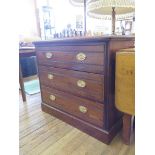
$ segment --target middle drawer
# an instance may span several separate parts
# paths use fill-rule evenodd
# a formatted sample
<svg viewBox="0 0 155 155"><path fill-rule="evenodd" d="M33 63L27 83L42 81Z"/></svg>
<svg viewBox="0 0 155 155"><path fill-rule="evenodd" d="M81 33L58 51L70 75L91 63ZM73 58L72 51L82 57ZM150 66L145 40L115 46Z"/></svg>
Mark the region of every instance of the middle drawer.
<svg viewBox="0 0 155 155"><path fill-rule="evenodd" d="M104 98L104 91L103 86L104 76L99 74L89 73L76 71L64 69L57 68L51 67L39 66L40 81L41 85L45 85L46 86L55 88L63 91L68 92L75 95L84 97L89 99L96 100L102 102L103 102Z"/></svg>

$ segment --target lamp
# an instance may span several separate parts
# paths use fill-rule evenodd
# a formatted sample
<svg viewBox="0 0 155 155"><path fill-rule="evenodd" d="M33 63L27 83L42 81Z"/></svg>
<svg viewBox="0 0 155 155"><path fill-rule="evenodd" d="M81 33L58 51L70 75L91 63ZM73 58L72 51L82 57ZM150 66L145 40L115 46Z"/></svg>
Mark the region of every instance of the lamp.
<svg viewBox="0 0 155 155"><path fill-rule="evenodd" d="M84 6L84 0L69 0L69 1L73 6L82 7Z"/></svg>
<svg viewBox="0 0 155 155"><path fill-rule="evenodd" d="M88 16L98 18L107 19L111 19L112 17L112 34L115 34L115 22L116 18L119 19L123 19L130 18L132 16L135 9L134 2L134 0L89 0L87 4L87 12Z"/></svg>

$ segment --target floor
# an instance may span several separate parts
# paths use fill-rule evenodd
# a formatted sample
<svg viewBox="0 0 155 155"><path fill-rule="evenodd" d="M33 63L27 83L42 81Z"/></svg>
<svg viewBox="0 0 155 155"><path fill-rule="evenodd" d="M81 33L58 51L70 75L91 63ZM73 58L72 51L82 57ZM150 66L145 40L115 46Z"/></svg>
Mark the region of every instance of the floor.
<svg viewBox="0 0 155 155"><path fill-rule="evenodd" d="M114 138L110 145L107 145L99 141L92 137L91 137L77 129L48 114L41 111L41 106L40 108L41 100L40 93L31 96L27 96L27 102L23 102L20 94L19 112L20 111L19 117L20 125L19 129L20 145L20 155L134 155L135 150L134 141L132 139L132 145L128 146L122 143L121 132Z"/></svg>

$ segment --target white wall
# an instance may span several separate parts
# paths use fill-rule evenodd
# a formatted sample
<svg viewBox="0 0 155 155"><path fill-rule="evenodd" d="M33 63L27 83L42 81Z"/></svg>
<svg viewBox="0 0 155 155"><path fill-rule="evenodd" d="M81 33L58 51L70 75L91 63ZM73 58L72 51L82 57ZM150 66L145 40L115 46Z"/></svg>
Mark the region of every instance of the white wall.
<svg viewBox="0 0 155 155"><path fill-rule="evenodd" d="M63 29L67 27L67 24L71 24L74 28L75 27L76 21L76 15L83 15L83 8L81 7L75 7L70 4L69 0L50 0L50 5L52 6L54 10L55 20L55 24L56 30L57 32L61 32Z"/></svg>
<svg viewBox="0 0 155 155"><path fill-rule="evenodd" d="M22 37L24 36L25 37L38 36L37 28L36 19L35 11L34 0L20 0L18 6L19 4L19 34L20 38L22 35Z"/></svg>

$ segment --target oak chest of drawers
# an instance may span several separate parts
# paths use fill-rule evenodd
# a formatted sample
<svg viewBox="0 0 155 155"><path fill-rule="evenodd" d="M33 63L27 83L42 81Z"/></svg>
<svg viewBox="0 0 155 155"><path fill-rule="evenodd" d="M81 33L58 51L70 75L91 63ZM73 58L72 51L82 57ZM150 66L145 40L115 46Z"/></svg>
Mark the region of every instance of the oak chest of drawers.
<svg viewBox="0 0 155 155"><path fill-rule="evenodd" d="M34 42L35 45L37 58L42 99L42 110L66 122L105 143L108 144L116 134L120 130L122 122L121 115L115 108L114 98L115 96L114 88L115 84L115 52L122 48L127 48L134 47L134 37L112 36L107 37L81 38L44 41Z"/></svg>

